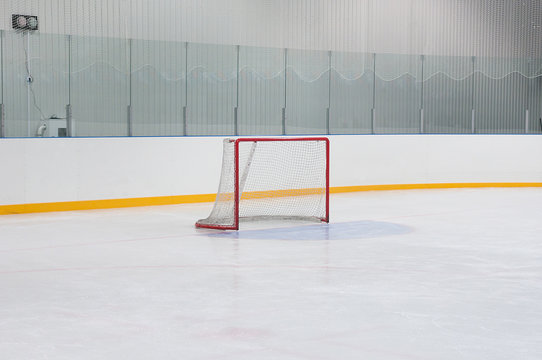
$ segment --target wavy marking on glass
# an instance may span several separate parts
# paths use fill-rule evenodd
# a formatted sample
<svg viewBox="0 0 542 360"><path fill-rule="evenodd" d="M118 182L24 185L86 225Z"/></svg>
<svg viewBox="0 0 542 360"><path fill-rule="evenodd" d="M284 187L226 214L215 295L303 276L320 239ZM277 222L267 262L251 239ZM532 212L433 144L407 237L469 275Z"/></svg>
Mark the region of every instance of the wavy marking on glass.
<svg viewBox="0 0 542 360"><path fill-rule="evenodd" d="M129 75L129 72L122 70L118 68L114 65L108 62L102 61L99 61L92 63L80 69L70 71L72 75L81 73L97 67L103 65L112 69L121 74L123 74L127 76Z"/></svg>
<svg viewBox="0 0 542 360"><path fill-rule="evenodd" d="M272 76L268 76L261 74L261 71L258 71L253 68L247 66L243 68L242 67L241 72L247 72L245 73L255 74L259 79L264 80L271 80L285 76L284 75L284 70L276 71ZM291 66L287 66L290 71L291 75L294 75L305 82L309 83L318 81L328 73L330 72L329 68L317 75L312 77L307 77L303 76ZM332 67L331 70L337 74L343 79L349 81L358 80L365 75L368 71L362 73L358 76L351 78L344 75L339 72L336 68Z"/></svg>
<svg viewBox="0 0 542 360"><path fill-rule="evenodd" d="M518 74L528 79L534 79L542 76L542 74L533 75L529 75L519 71L511 71L504 74L500 76L493 76L484 71L477 70L462 77L454 77L454 76L441 71L435 72L423 79L424 82L429 80L438 75L443 75L453 80L459 81L464 80L472 76L473 74L478 73L483 75L488 78L495 80L500 80L514 74ZM409 76L415 79L421 80L416 75L409 72L405 72L393 78L388 78L380 76L378 73L376 75L380 80L388 82L394 81L404 76Z"/></svg>
<svg viewBox="0 0 542 360"><path fill-rule="evenodd" d="M479 73L490 79L497 80L501 80L509 76L516 74L520 75L527 79L534 79L540 76L541 75L527 75L520 71L511 71L504 74L500 76L492 76L492 75L480 70L476 70L475 73Z"/></svg>
<svg viewBox="0 0 542 360"><path fill-rule="evenodd" d="M236 70L230 72L229 77L226 72L219 71L221 72L207 71L206 67L202 65L198 65L188 70L188 76L197 76L201 73L204 78L208 78L212 80L223 82L228 82L236 79Z"/></svg>
<svg viewBox="0 0 542 360"><path fill-rule="evenodd" d="M147 70L150 70L161 77L163 79L170 82L177 82L182 81L186 79L186 76L182 75L177 77L172 77L165 73L166 72L161 71L156 67L150 64L145 64L133 70L132 71L132 75L143 72Z"/></svg>
<svg viewBox="0 0 542 360"><path fill-rule="evenodd" d="M335 72L340 78L346 81L356 81L368 74L372 76L373 72L372 69L367 69L353 77L344 74L335 67L332 67L331 70Z"/></svg>
<svg viewBox="0 0 542 360"><path fill-rule="evenodd" d="M284 76L284 70L282 69L278 71L276 71L270 75L262 74L262 72L250 66L245 66L240 69L240 73L244 73L248 75L252 75L254 76L259 80L274 80L278 78L283 78Z"/></svg>
<svg viewBox="0 0 542 360"><path fill-rule="evenodd" d="M398 80L400 80L405 77L409 77L415 80L417 79L416 75L413 74L409 72L405 72L407 73L403 73L400 75L391 79L387 79L387 78L380 76L377 72L375 75L377 78L385 82L392 82Z"/></svg>

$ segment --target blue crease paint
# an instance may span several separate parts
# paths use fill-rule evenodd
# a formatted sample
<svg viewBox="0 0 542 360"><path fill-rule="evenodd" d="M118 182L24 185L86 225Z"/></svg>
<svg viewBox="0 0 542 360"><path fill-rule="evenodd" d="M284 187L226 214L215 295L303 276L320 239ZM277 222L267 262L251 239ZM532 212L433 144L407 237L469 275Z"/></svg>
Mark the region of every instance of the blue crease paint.
<svg viewBox="0 0 542 360"><path fill-rule="evenodd" d="M353 222L346 222L326 224L314 224L291 227L270 228L253 230L225 231L203 234L203 236L214 238L235 239L285 240L298 240L302 241L313 240L340 240L363 239L373 238L405 234L413 230L409 227L404 225L386 222L376 221L355 221Z"/></svg>

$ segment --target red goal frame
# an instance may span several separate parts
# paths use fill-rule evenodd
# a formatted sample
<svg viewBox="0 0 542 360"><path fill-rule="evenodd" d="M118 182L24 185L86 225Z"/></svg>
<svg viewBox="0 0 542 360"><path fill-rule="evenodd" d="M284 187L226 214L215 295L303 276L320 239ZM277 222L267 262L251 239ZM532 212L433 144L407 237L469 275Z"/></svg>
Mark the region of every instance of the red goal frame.
<svg viewBox="0 0 542 360"><path fill-rule="evenodd" d="M325 217L320 219L323 222L329 223L329 188L330 158L330 140L326 137L303 137L299 138L240 138L233 140L234 144L234 183L234 226L202 224L196 223L196 228L203 228L223 230L239 230L239 212L240 208L239 187L239 144L242 142L269 142L273 141L277 142L294 141L324 141L326 145L325 188Z"/></svg>

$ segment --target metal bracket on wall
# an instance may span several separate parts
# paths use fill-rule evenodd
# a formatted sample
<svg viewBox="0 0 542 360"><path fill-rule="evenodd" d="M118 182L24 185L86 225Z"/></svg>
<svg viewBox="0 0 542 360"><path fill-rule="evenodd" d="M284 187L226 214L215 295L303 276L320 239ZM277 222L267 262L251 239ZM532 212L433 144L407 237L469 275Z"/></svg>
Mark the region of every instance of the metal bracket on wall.
<svg viewBox="0 0 542 360"><path fill-rule="evenodd" d="M182 112L183 119L183 135L186 136L187 134L187 107L185 106L183 106L183 114Z"/></svg>
<svg viewBox="0 0 542 360"><path fill-rule="evenodd" d="M471 111L471 133L474 134L475 134L476 130L475 125L475 111L473 108Z"/></svg>
<svg viewBox="0 0 542 360"><path fill-rule="evenodd" d="M283 107L282 110L282 135L286 135L286 108Z"/></svg>
<svg viewBox="0 0 542 360"><path fill-rule="evenodd" d="M4 103L0 104L0 138L6 137L5 136L5 124L4 107Z"/></svg>
<svg viewBox="0 0 542 360"><path fill-rule="evenodd" d="M132 119L131 105L128 105L127 108L127 124L128 136L132 137Z"/></svg>
<svg viewBox="0 0 542 360"><path fill-rule="evenodd" d="M375 110L373 107L371 110L371 134L375 134Z"/></svg>
<svg viewBox="0 0 542 360"><path fill-rule="evenodd" d="M425 130L424 127L424 109L422 109L424 108L420 109L420 133L423 134Z"/></svg>
<svg viewBox="0 0 542 360"><path fill-rule="evenodd" d="M66 116L66 135L67 137L71 137L74 135L73 132L72 115L71 104L67 104L65 108Z"/></svg>
<svg viewBox="0 0 542 360"><path fill-rule="evenodd" d="M329 106L326 110L326 134L329 135L330 135L330 110Z"/></svg>
<svg viewBox="0 0 542 360"><path fill-rule="evenodd" d="M237 136L238 136L238 108L236 107L234 107L234 135Z"/></svg>
<svg viewBox="0 0 542 360"><path fill-rule="evenodd" d="M525 133L528 134L529 132L529 111L530 110L526 109L525 120Z"/></svg>

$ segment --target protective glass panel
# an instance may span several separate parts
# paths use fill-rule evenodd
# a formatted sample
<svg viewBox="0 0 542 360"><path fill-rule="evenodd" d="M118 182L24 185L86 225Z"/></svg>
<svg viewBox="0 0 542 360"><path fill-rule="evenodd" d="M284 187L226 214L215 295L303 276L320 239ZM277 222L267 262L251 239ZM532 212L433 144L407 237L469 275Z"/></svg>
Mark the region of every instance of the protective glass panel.
<svg viewBox="0 0 542 360"><path fill-rule="evenodd" d="M319 51L297 50L287 49L286 113L286 134L323 134L327 133L327 110L329 106L329 74L330 62L329 53L325 51Z"/></svg>
<svg viewBox="0 0 542 360"><path fill-rule="evenodd" d="M238 116L238 127L239 135L269 135L282 134L282 110L285 102L284 59L284 49L248 47L240 47L239 70L239 93Z"/></svg>
<svg viewBox="0 0 542 360"><path fill-rule="evenodd" d="M129 41L123 39L71 36L71 99L73 122L73 136L128 136L129 74Z"/></svg>
<svg viewBox="0 0 542 360"><path fill-rule="evenodd" d="M234 113L237 100L237 47L228 45L195 44L191 43L187 47L188 55L188 83L187 106L187 135L229 135L234 134Z"/></svg>
<svg viewBox="0 0 542 360"><path fill-rule="evenodd" d="M184 135L184 114L186 103L186 43L172 42L137 40L131 40L131 115L133 136Z"/></svg>
<svg viewBox="0 0 542 360"><path fill-rule="evenodd" d="M374 98L374 71L373 67L374 63L372 54L362 53L355 53L333 52L331 60L332 64L331 81L330 134L364 134L371 133L371 126L372 110Z"/></svg>
<svg viewBox="0 0 542 360"><path fill-rule="evenodd" d="M68 46L67 37L63 35L57 35L30 33L18 33L7 31L4 36L3 45L5 53L3 58L4 68L3 100L5 107L5 136L24 137L65 136L66 123L65 116L66 106L68 102ZM59 128L64 130L59 132Z"/></svg>
<svg viewBox="0 0 542 360"><path fill-rule="evenodd" d="M474 127L476 133L524 133L525 131L529 74L527 62L522 59L476 58L475 63L474 92Z"/></svg>
<svg viewBox="0 0 542 360"><path fill-rule="evenodd" d="M473 62L471 57L457 57L425 56L423 60L423 133L468 133L472 131L471 127L473 92Z"/></svg>
<svg viewBox="0 0 542 360"><path fill-rule="evenodd" d="M421 57L417 55L406 55L376 54L375 67L376 74L375 81L375 108L374 133L420 133L421 117Z"/></svg>

